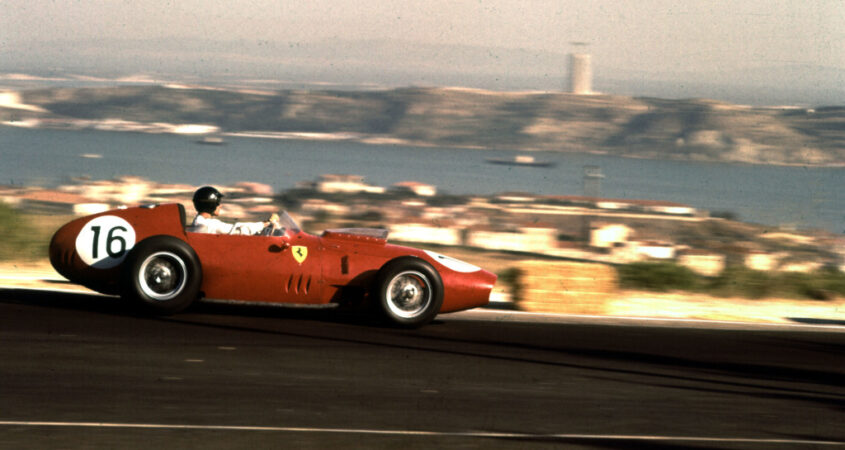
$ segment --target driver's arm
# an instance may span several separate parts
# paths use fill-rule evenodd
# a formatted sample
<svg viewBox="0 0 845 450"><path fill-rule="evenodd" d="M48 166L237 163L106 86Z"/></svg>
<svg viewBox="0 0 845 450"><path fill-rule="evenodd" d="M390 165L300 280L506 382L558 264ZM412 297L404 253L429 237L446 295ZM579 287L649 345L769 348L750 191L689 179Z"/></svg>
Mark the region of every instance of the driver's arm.
<svg viewBox="0 0 845 450"><path fill-rule="evenodd" d="M279 227L279 215L274 213L267 221L261 222L237 223L233 226L238 230L234 234L253 235L261 234L264 229L272 226Z"/></svg>

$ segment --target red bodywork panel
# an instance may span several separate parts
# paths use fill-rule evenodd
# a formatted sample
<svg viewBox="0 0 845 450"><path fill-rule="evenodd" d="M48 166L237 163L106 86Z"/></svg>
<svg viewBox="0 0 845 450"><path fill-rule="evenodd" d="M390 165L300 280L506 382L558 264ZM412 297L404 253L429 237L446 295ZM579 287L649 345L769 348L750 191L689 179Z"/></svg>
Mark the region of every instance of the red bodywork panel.
<svg viewBox="0 0 845 450"><path fill-rule="evenodd" d="M185 209L177 203L110 211L77 219L65 225L55 233L50 246L50 259L55 269L71 281L108 294L119 294L121 262L135 244L151 236L169 235L187 242L197 254L203 271L202 292L206 298L260 302L306 304L338 303L344 301L344 294L351 291L364 292L370 289L380 268L393 259L404 256L418 257L430 263L440 275L444 286L444 299L440 312L450 312L486 305L496 278L494 274L445 257L418 249L387 244L385 239L357 234L351 231L326 231L321 237L295 230L288 230L284 236L254 236L216 235L185 232Z"/></svg>

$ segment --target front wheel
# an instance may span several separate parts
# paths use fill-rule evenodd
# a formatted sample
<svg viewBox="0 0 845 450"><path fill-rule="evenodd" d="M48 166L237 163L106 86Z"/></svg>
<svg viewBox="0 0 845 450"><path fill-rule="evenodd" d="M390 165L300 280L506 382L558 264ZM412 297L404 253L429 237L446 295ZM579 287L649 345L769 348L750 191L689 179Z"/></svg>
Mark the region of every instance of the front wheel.
<svg viewBox="0 0 845 450"><path fill-rule="evenodd" d="M144 240L134 247L128 257L123 270L122 297L136 304L146 311L155 314L167 315L176 313L186 308L198 298L202 279L202 271L197 255L186 242L170 236L155 236Z"/></svg>
<svg viewBox="0 0 845 450"><path fill-rule="evenodd" d="M392 324L409 328L418 327L431 321L440 310L443 300L443 288L441 278L435 269L428 263L418 258L412 257L407 257L394 260L385 265L379 272L376 283L377 296L381 312L386 319Z"/></svg>

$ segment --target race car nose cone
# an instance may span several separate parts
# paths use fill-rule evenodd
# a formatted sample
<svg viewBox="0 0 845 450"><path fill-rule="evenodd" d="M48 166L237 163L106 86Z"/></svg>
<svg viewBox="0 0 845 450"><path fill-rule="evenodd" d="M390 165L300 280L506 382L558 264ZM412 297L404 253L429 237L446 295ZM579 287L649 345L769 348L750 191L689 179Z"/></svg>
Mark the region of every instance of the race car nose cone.
<svg viewBox="0 0 845 450"><path fill-rule="evenodd" d="M49 248L49 253L50 261L55 270L60 274L71 280L76 279L75 275L78 271L78 258L74 249L74 243L81 227L76 222L72 222L57 230L51 240Z"/></svg>

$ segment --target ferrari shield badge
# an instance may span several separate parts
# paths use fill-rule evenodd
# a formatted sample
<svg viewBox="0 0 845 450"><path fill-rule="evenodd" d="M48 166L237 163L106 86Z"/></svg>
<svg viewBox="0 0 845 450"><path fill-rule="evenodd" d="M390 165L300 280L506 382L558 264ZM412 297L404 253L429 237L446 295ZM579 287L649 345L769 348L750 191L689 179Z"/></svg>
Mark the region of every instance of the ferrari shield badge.
<svg viewBox="0 0 845 450"><path fill-rule="evenodd" d="M292 246L292 253L295 260L300 264L304 262L308 255L308 248L304 246Z"/></svg>

